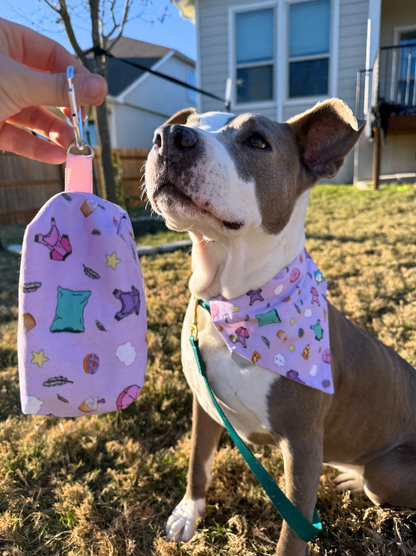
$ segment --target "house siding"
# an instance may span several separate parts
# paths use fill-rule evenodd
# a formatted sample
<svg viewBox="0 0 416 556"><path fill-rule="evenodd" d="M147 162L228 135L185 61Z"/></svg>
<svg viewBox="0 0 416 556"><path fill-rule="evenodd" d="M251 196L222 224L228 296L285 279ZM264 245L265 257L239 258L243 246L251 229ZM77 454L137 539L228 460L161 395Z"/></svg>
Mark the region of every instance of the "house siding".
<svg viewBox="0 0 416 556"><path fill-rule="evenodd" d="M200 82L202 88L219 96L224 97L226 79L229 75L228 7L240 6L255 4L254 0L199 0L198 11ZM355 91L357 70L365 68L367 21L369 10L369 0L340 0L339 51L336 85L336 95L347 103L351 109L355 110ZM312 107L315 102L305 99L304 103L282 102L282 120L285 121ZM336 177L331 181L340 183L344 182L351 183L353 178L353 158L351 154ZM222 103L206 97L201 97L201 111L223 110ZM277 104L269 104L263 109L259 103L254 111L275 120L277 116ZM232 109L235 115L248 111L235 105ZM282 52L277 52L277 57L282 56ZM283 99L286 91L281 90ZM287 87L282 83L280 87ZM282 15L279 10L278 17Z"/></svg>
<svg viewBox="0 0 416 556"><path fill-rule="evenodd" d="M228 8L236 5L241 6L253 4L253 0L226 1L214 0L199 0L199 32L200 60L200 81L201 88L223 98L225 94L226 80L229 76L229 53L228 30ZM222 102L202 96L201 101L201 108L203 112L210 111L221 111L225 108ZM276 120L276 105L270 106L270 102L268 108L256 108L256 112ZM243 108L233 107L233 113L240 114L248 111Z"/></svg>
<svg viewBox="0 0 416 556"><path fill-rule="evenodd" d="M142 148L151 148L154 130L161 125L174 113L184 108L196 105L188 97L188 92L186 88L149 74L127 94L121 95L121 102L114 102L116 129L113 133L118 147ZM188 83L188 70L196 68L180 58L173 55L157 68L158 71Z"/></svg>
<svg viewBox="0 0 416 556"><path fill-rule="evenodd" d="M112 109L115 111L116 128L113 132L116 137L116 147L138 148L149 149L152 147L152 141L155 130L167 120L166 116L158 115L136 107L119 104L115 104Z"/></svg>

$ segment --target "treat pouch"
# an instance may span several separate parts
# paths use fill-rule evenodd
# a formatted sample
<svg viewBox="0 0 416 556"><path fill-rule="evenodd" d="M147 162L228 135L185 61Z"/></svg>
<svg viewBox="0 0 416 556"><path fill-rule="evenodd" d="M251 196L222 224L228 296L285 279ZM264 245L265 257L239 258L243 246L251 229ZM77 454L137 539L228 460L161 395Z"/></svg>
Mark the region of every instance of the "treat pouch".
<svg viewBox="0 0 416 556"><path fill-rule="evenodd" d="M21 400L23 413L69 417L104 413L126 408L138 397L144 381L147 361L146 314L143 279L130 220L123 209L92 194L92 156L69 154L67 159L65 192L55 196L46 203L26 229L23 245L19 290L19 312L18 353Z"/></svg>

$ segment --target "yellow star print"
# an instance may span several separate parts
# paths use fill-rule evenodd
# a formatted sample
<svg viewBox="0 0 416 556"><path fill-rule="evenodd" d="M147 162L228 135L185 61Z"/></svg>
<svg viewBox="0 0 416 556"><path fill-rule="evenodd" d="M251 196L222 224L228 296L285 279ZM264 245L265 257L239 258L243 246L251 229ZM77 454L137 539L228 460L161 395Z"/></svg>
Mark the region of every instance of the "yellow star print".
<svg viewBox="0 0 416 556"><path fill-rule="evenodd" d="M117 264L118 264L122 261L116 257L116 252L114 252L110 255L106 255L107 261L106 266L109 267L109 266L113 268L115 271Z"/></svg>
<svg viewBox="0 0 416 556"><path fill-rule="evenodd" d="M289 349L290 353L291 352L295 351L295 346L291 344L288 349Z"/></svg>
<svg viewBox="0 0 416 556"><path fill-rule="evenodd" d="M44 354L44 350L40 350L40 352L36 353L37 352L32 352L33 358L31 361L32 364L37 364L39 368L41 368L44 362L49 361L49 358L45 357Z"/></svg>
<svg viewBox="0 0 416 556"><path fill-rule="evenodd" d="M290 321L290 323L292 326L295 322L295 320L293 317Z"/></svg>
<svg viewBox="0 0 416 556"><path fill-rule="evenodd" d="M233 308L233 312L235 312L235 313L240 311L240 306L234 305Z"/></svg>

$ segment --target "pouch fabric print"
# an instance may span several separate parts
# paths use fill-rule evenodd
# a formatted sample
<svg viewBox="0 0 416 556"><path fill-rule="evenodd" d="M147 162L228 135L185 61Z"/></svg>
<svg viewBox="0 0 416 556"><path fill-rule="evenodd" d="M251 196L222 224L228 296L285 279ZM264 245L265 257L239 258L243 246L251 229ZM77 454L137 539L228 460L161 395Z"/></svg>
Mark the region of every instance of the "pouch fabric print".
<svg viewBox="0 0 416 556"><path fill-rule="evenodd" d="M92 164L91 157L78 156L69 154L66 171L66 191L55 196L46 203L26 229L23 246L19 290L19 319L18 342L19 374L22 408L24 413L70 417L110 412L127 407L138 397L144 381L147 359L146 326L146 311L143 279L130 219L123 209L88 192L91 188Z"/></svg>

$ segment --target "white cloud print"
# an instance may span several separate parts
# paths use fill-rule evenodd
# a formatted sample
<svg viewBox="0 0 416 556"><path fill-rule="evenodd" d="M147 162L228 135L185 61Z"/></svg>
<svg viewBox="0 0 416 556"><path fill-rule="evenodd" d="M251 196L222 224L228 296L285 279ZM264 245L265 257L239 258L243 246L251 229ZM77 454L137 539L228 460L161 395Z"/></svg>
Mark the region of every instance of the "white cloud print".
<svg viewBox="0 0 416 556"><path fill-rule="evenodd" d="M274 291L275 295L280 295L282 293L283 289L283 284L279 284L275 289Z"/></svg>
<svg viewBox="0 0 416 556"><path fill-rule="evenodd" d="M136 358L137 354L135 348L131 342L126 343L121 345L117 348L116 355L120 361L122 363L128 366L132 365Z"/></svg>
<svg viewBox="0 0 416 556"><path fill-rule="evenodd" d="M40 410L45 401L40 400L37 396L27 396L25 400L24 399L23 413L28 414L37 414Z"/></svg>
<svg viewBox="0 0 416 556"><path fill-rule="evenodd" d="M285 366L286 362L286 358L285 357L283 354L280 353L274 356L274 362L277 366L281 367Z"/></svg>

